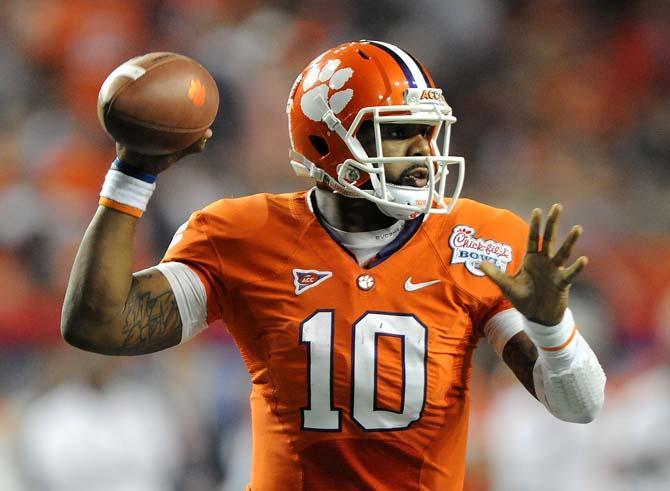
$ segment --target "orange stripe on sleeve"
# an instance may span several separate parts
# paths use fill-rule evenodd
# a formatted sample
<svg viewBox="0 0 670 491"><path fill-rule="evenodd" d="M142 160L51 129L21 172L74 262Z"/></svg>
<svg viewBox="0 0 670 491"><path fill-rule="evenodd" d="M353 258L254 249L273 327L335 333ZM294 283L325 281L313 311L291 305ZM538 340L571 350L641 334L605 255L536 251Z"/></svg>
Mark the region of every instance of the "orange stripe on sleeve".
<svg viewBox="0 0 670 491"><path fill-rule="evenodd" d="M577 330L576 326L574 326L571 333L567 340L565 341L560 345L552 347L539 347L543 350L552 352L561 350L568 346L570 343L574 338L577 332Z"/></svg>

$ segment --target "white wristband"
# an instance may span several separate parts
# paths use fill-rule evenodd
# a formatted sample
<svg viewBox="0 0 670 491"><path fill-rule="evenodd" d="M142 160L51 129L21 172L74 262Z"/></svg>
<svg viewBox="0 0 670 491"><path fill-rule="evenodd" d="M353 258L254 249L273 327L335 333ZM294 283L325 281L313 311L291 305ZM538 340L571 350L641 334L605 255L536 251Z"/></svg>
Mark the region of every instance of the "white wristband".
<svg viewBox="0 0 670 491"><path fill-rule="evenodd" d="M155 182L148 182L113 168L108 171L101 191L99 204L136 217L141 217L156 187Z"/></svg>
<svg viewBox="0 0 670 491"><path fill-rule="evenodd" d="M574 338L576 331L574 318L570 308L566 308L563 318L559 323L553 326L548 326L531 321L524 317L524 330L537 347L542 350L550 352L558 351L568 346Z"/></svg>

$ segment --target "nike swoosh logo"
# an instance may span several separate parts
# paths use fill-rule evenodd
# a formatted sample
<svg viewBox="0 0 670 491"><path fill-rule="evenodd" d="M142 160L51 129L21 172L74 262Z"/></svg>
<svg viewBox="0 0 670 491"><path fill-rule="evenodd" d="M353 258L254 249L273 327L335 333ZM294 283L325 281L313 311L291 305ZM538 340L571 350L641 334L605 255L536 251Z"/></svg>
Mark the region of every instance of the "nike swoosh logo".
<svg viewBox="0 0 670 491"><path fill-rule="evenodd" d="M418 283L413 283L410 276L406 281L404 285L405 290L409 292L418 290L437 283L441 282L441 280L435 280L426 282Z"/></svg>

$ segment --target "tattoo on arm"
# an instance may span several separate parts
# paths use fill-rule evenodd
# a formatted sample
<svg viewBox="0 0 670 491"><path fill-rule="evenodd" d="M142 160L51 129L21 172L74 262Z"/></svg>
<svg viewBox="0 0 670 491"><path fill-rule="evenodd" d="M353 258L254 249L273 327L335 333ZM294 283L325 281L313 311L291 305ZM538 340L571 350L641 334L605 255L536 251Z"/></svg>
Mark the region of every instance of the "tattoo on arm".
<svg viewBox="0 0 670 491"><path fill-rule="evenodd" d="M533 371L538 355L537 348L523 331L518 333L508 341L503 350L503 359L519 380L532 395L536 397L533 379Z"/></svg>
<svg viewBox="0 0 670 491"><path fill-rule="evenodd" d="M121 354L130 355L150 353L176 345L181 341L181 320L178 308L173 292L170 290L158 292L150 291L139 291L137 278L133 278L133 283L131 287L131 292L123 313L123 324L122 329L123 343L120 349Z"/></svg>

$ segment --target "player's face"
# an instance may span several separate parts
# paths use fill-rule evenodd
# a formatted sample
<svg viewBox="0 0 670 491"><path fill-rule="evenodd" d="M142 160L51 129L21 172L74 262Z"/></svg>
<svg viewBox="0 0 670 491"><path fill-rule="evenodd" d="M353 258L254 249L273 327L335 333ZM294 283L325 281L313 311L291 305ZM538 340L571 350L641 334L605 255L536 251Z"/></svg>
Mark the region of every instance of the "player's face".
<svg viewBox="0 0 670 491"><path fill-rule="evenodd" d="M381 124L380 128L382 143L382 149L384 157L405 156L424 156L430 154L429 140L432 129L430 125L414 124ZM385 168L386 180L391 183L408 186L425 187L428 183L428 169L424 163L386 163ZM373 124L364 123L358 133L358 138L368 155L376 156Z"/></svg>

